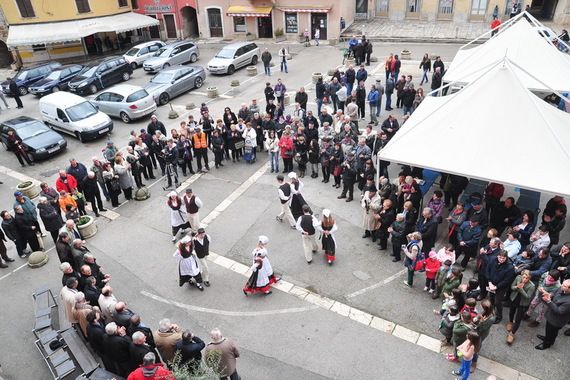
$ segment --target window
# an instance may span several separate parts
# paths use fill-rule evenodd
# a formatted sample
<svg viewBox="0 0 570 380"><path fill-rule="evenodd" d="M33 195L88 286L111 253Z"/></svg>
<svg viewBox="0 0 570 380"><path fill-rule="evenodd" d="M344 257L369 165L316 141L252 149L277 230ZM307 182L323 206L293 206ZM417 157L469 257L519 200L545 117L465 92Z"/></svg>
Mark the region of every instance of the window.
<svg viewBox="0 0 570 380"><path fill-rule="evenodd" d="M246 24L245 17L233 17L234 23L234 31L237 32L246 32Z"/></svg>
<svg viewBox="0 0 570 380"><path fill-rule="evenodd" d="M57 112L57 117L62 120L60 121L67 122L68 122L68 119L64 112L60 109L58 107Z"/></svg>
<svg viewBox="0 0 570 380"><path fill-rule="evenodd" d="M479 16L483 17L485 15L487 7L487 0L473 0L472 5L471 14L474 16Z"/></svg>
<svg viewBox="0 0 570 380"><path fill-rule="evenodd" d="M140 49L137 55L140 56L144 55L149 53L149 47L144 47Z"/></svg>
<svg viewBox="0 0 570 380"><path fill-rule="evenodd" d="M78 12L79 13L87 13L91 12L88 0L75 0Z"/></svg>
<svg viewBox="0 0 570 380"><path fill-rule="evenodd" d="M410 13L419 13L421 4L421 0L408 0L408 5L407 12Z"/></svg>
<svg viewBox="0 0 570 380"><path fill-rule="evenodd" d="M31 0L16 0L16 3L19 9L21 17L25 18L26 17L35 17L35 13L33 7L31 3Z"/></svg>
<svg viewBox="0 0 570 380"><path fill-rule="evenodd" d="M127 0L118 0L118 3L119 7L127 7L128 5L128 4Z"/></svg>
<svg viewBox="0 0 570 380"><path fill-rule="evenodd" d="M131 4L133 9L137 9L139 8L138 5L138 1L136 0L131 0Z"/></svg>
<svg viewBox="0 0 570 380"><path fill-rule="evenodd" d="M439 0L439 14L450 15L453 13L453 0Z"/></svg>
<svg viewBox="0 0 570 380"><path fill-rule="evenodd" d="M297 13L292 13L286 12L285 15L285 32L288 33L298 33L298 22Z"/></svg>

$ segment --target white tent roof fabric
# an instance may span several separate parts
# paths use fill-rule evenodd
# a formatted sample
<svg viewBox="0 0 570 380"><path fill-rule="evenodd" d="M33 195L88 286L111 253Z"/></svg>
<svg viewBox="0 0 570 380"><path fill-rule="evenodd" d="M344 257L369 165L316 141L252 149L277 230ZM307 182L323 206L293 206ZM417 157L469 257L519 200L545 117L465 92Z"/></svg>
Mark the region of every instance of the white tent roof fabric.
<svg viewBox="0 0 570 380"><path fill-rule="evenodd" d="M444 82L469 83L489 68L489 66L505 57L516 63L529 74L515 68L516 73L527 89L552 92L552 90L563 91L570 90L570 56L559 51L538 34L537 30L524 18L520 18L497 35L483 44L476 47L459 50L444 76ZM538 82L533 76L540 79Z"/></svg>
<svg viewBox="0 0 570 380"><path fill-rule="evenodd" d="M72 41L80 41L82 38L98 32L115 32L119 33L160 24L159 21L151 17L132 12L124 13L110 16L69 21L49 23L45 23L21 25L11 25L9 29L7 43L8 46L25 46L37 44L44 44L65 42Z"/></svg>
<svg viewBox="0 0 570 380"><path fill-rule="evenodd" d="M531 190L553 193L570 197L570 115L549 105L526 89L518 69L507 59L499 62L486 73L457 93L443 97L427 97L387 145L380 153L380 157L385 160L511 185Z"/></svg>

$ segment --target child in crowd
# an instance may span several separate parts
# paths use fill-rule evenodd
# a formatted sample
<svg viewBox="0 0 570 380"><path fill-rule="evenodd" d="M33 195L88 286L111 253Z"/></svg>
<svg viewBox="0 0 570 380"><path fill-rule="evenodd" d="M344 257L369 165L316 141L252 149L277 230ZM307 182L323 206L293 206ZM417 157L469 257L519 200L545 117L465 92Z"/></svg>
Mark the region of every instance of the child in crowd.
<svg viewBox="0 0 570 380"><path fill-rule="evenodd" d="M467 298L463 307L460 311L462 313L465 311L469 312L472 318L476 317L478 313L477 312L476 307L477 303L476 298Z"/></svg>
<svg viewBox="0 0 570 380"><path fill-rule="evenodd" d="M81 216L86 215L85 204L86 202L85 197L83 193L79 192L77 188L76 188L72 190L72 197L75 202L76 202L77 208L78 209Z"/></svg>
<svg viewBox="0 0 570 380"><path fill-rule="evenodd" d="M451 272L445 277L444 283L442 287L442 293L443 297L450 297L453 289L457 289L461 283L463 275L460 267L456 266L452 266Z"/></svg>
<svg viewBox="0 0 570 380"><path fill-rule="evenodd" d="M459 376L461 376L460 380L466 380L469 378L471 371L471 365L474 355L479 352L480 346L480 337L476 331L469 331L467 334L466 339L457 349L458 352L462 359L461 366L458 370L452 371L452 374Z"/></svg>
<svg viewBox="0 0 570 380"><path fill-rule="evenodd" d="M64 211L65 212L67 212L67 205L71 205L71 206L74 210L77 206L77 205L74 199L66 191L62 190L60 193L59 200L58 200L60 207L60 209Z"/></svg>
<svg viewBox="0 0 570 380"><path fill-rule="evenodd" d="M449 274L452 263L450 259L444 261L442 267L441 265L436 275L436 290L432 296L432 299L436 299L440 297L441 293L445 280Z"/></svg>
<svg viewBox="0 0 570 380"><path fill-rule="evenodd" d="M66 210L65 217L66 215L66 220L74 220L74 221L77 225L79 222L80 215L76 207L75 209L71 204L67 204L65 210Z"/></svg>
<svg viewBox="0 0 570 380"><path fill-rule="evenodd" d="M433 250L429 252L429 257L426 259L425 266L426 283L425 284L424 291L429 291L430 295L434 293L436 288L436 278L440 267L440 263L437 257L437 253Z"/></svg>
<svg viewBox="0 0 570 380"><path fill-rule="evenodd" d="M480 296L479 282L477 278L471 278L468 282L468 284L462 285L464 293L464 299L467 300L468 298L472 298L476 299Z"/></svg>
<svg viewBox="0 0 570 380"><path fill-rule="evenodd" d="M458 309L456 305L451 305L448 310L442 318L440 323L439 330L444 337L441 341L443 345L451 345L451 340L453 331L453 327L455 323L459 318L459 313Z"/></svg>
<svg viewBox="0 0 570 380"><path fill-rule="evenodd" d="M454 353L446 355L448 360L454 362L458 362L458 349L467 339L467 334L471 331L475 330L475 327L472 322L472 318L470 313L466 311L467 312L460 313L460 320L456 321L453 328L452 338L451 340L453 344L454 348Z"/></svg>
<svg viewBox="0 0 570 380"><path fill-rule="evenodd" d="M434 314L439 314L443 316L447 313L449 309L452 305L456 306L461 311L465 303L463 299L462 291L456 287L449 296L445 297L440 310L434 310Z"/></svg>

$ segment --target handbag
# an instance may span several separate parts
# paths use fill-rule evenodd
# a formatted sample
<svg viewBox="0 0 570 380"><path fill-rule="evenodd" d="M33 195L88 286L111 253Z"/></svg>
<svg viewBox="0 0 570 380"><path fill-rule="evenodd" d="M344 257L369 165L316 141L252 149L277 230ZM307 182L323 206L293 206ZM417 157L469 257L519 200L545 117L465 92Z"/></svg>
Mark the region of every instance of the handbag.
<svg viewBox="0 0 570 380"><path fill-rule="evenodd" d="M235 149L237 150L241 149L245 147L245 141L241 140L234 143L234 145Z"/></svg>
<svg viewBox="0 0 570 380"><path fill-rule="evenodd" d="M110 187L112 191L120 191L120 183L118 179L116 178L112 178L109 182Z"/></svg>
<svg viewBox="0 0 570 380"><path fill-rule="evenodd" d="M342 169L340 165L337 165L333 170L333 176L340 176L342 173Z"/></svg>

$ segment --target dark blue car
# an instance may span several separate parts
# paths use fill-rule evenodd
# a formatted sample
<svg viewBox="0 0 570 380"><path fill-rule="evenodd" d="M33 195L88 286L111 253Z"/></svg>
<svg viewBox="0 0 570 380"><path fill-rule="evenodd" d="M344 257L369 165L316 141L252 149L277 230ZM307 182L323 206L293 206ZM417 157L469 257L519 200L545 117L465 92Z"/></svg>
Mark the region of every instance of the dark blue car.
<svg viewBox="0 0 570 380"><path fill-rule="evenodd" d="M42 160L66 150L67 144L66 140L58 133L50 129L41 121L24 116L1 122L0 124L0 138L3 144L7 147L8 132L13 131L22 142L22 144L34 161Z"/></svg>
<svg viewBox="0 0 570 380"><path fill-rule="evenodd" d="M18 72L13 78L18 86L20 96L26 95L28 92L31 85L47 76L55 69L61 67L61 63L57 62L50 62L20 69ZM8 81L3 81L1 85L3 93L7 95L11 94Z"/></svg>
<svg viewBox="0 0 570 380"><path fill-rule="evenodd" d="M84 66L79 64L71 64L62 66L53 71L46 77L36 82L31 86L29 88L29 92L37 96L41 96L62 90L68 90L68 82L72 79L82 70Z"/></svg>

